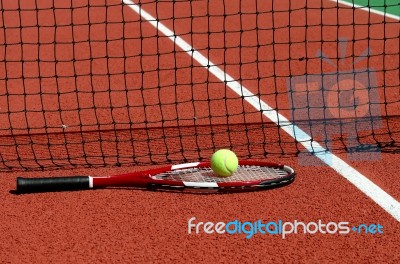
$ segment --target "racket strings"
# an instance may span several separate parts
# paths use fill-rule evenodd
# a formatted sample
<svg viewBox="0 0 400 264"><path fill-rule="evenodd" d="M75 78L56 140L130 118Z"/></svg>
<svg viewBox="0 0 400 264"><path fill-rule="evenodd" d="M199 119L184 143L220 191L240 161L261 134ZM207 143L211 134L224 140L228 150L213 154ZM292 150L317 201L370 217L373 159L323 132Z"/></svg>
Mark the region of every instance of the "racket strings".
<svg viewBox="0 0 400 264"><path fill-rule="evenodd" d="M192 182L216 182L214 183L223 182L246 182L255 181L272 180L282 178L287 176L288 172L279 168L260 166L239 166L237 171L228 177L217 177L210 167L192 168L175 170L152 176L153 179Z"/></svg>

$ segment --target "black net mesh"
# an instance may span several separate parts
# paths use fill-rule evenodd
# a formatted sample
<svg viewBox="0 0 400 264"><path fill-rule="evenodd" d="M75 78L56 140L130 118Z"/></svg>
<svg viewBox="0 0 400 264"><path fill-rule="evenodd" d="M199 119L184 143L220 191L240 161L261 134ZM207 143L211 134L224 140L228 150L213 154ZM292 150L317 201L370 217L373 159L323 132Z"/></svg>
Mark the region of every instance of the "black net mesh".
<svg viewBox="0 0 400 264"><path fill-rule="evenodd" d="M303 151L300 139L291 137L282 129L295 126L311 136L307 141L314 140L330 151L398 151L400 135L399 38L400 27L397 14L377 14L331 1L312 0L288 1L234 0L160 1L77 0L71 1L21 0L0 2L0 170L61 168L75 166L90 166L174 163L207 159L216 149L231 148L242 158L258 158L270 155L297 155ZM385 13L396 8L385 1L378 9Z"/></svg>

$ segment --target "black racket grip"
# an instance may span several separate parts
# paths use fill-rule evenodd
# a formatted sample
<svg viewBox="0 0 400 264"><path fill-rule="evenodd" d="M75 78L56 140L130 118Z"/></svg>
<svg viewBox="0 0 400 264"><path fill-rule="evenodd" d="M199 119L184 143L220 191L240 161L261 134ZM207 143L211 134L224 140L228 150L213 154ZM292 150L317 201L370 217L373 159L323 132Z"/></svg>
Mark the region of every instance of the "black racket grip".
<svg viewBox="0 0 400 264"><path fill-rule="evenodd" d="M90 180L88 176L77 176L73 177L66 177L44 178L27 178L17 177L17 184L16 191L19 193L48 192L62 191L81 190L86 190L91 188L89 182Z"/></svg>

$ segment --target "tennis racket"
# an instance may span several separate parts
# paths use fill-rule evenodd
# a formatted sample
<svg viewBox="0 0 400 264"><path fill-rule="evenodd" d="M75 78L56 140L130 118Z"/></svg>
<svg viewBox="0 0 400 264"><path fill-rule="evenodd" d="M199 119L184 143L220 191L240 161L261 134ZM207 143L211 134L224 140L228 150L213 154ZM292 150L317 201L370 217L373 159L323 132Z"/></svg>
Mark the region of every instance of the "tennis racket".
<svg viewBox="0 0 400 264"><path fill-rule="evenodd" d="M113 187L134 187L152 189L171 189L178 190L180 189L230 191L247 191L281 186L291 183L295 178L295 172L290 166L267 162L249 161L245 160L239 162L238 170L229 177L219 177L215 175L210 166L210 162L199 162L182 164L169 166L143 171L104 177L83 176L65 177L41 178L26 178L18 177L16 192L21 193L43 192L56 191L82 190Z"/></svg>

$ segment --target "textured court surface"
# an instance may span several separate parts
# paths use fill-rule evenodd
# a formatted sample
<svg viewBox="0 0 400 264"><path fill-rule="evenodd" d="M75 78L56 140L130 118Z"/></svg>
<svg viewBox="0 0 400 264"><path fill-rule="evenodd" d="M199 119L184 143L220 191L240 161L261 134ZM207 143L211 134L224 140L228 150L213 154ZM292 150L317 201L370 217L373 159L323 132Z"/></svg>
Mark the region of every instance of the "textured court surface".
<svg viewBox="0 0 400 264"><path fill-rule="evenodd" d="M117 21L118 1L108 1L117 5L106 13L100 8L93 8L91 22L100 21L93 25L93 36L86 36L87 29L69 31L68 27L58 29L57 36L48 28L50 34L38 34L27 31L23 36L25 42L35 42L37 38L51 42L53 37L66 42L73 36L79 50L68 44L58 46L57 50L38 51L37 45L27 45L23 54L24 64L10 62L6 78L2 67L0 89L8 88L13 93L5 99L4 91L0 90L0 123L2 170L0 181L0 263L224 263L231 262L254 263L398 263L400 259L398 245L400 240L399 221L395 218L396 208L388 212L328 166L303 166L294 154L305 149L272 123L265 123L267 134L258 133L257 125L267 119L184 52L168 55L179 49L166 37L152 38L158 31L148 23L132 24L124 28L111 24L106 36L114 40L104 45L104 28L100 23L106 16L109 21ZM310 8L306 22L313 25L323 22L337 24L338 12L347 26L333 27L305 29L300 2L290 3L292 8L290 40L293 44L288 46L287 12L275 13L276 34L239 36L237 32L227 35L215 33L210 40L204 32L234 29L239 18L245 30L254 27L252 14L242 21L239 17L209 26L199 18L195 28L188 18L188 7L192 4L200 17L207 6L200 1L176 3L167 2L156 5L150 1L142 1L144 10L155 16L217 65L256 94L273 108L279 108L281 114L290 116L287 92L287 76L304 74L304 60L292 60L305 54L313 57L319 46L311 41L324 36L328 48L335 50L334 56L338 57L336 39L340 37L363 39L354 50L359 54L368 47L378 54L387 51L389 60L374 55L368 63L361 61L360 68L374 66L378 73L377 81L393 89L379 90L381 99L390 102L380 109L390 116L399 116L399 42L399 23L381 23L382 16L346 9L336 12L325 12L321 19L320 1L307 1ZM259 158L267 151L269 161L283 163L295 168L298 176L295 182L286 187L262 192L226 194L187 194L126 189L117 189L19 195L13 193L16 176L30 177L84 175L100 176L147 169L144 164L198 159L212 154L211 144L223 147L233 144L239 155ZM283 239L278 235L256 235L247 240L244 234L188 234L188 220L193 217L202 222L257 221L349 222L351 226L378 224L383 226L383 234L292 234ZM398 161L398 145L381 151L379 159L352 161L344 151L337 151L337 155L396 200L400 200L400 186L396 172L400 167ZM386 142L399 135L400 122L398 117L383 122L373 135L367 131L364 139ZM58 23L88 23L85 13L77 11L72 19L67 16L68 11L61 8ZM310 62L307 74L334 70L329 63ZM119 39L122 30L133 37L144 36L143 42L122 43ZM7 61L21 60L21 50L7 50ZM125 6L124 18L135 22L141 17ZM2 14L2 23L17 23L17 16ZM23 23L34 23L35 12L25 12ZM86 165L125 164L121 167L82 168ZM222 1L215 1L210 12L222 13ZM259 25L266 28L273 15L265 13ZM287 10L289 2L283 1L274 5L275 10ZM238 1L232 1L225 12L234 14ZM22 41L11 33L6 36L9 43ZM277 44L256 49L257 42L266 44L273 40ZM50 15L43 14L42 23L54 23ZM223 50L224 45L235 47L239 44L249 48ZM124 87L148 87L143 90L120 90ZM331 1L322 1L326 8L337 6ZM366 25L353 28L354 19ZM164 55L162 60L150 55L158 52ZM73 69L68 62L73 58L78 59ZM54 78L36 80L38 76L59 76ZM275 62L267 56L272 51L275 55ZM142 125L130 128L132 120ZM232 134L226 137L226 122ZM267 5L259 10L271 9L271 0ZM149 56L134 57L139 51ZM87 38L100 41L85 44ZM52 168L44 171L36 170L42 166ZM86 1L75 1L76 6L83 5ZM130 78L120 78L125 70ZM23 108L31 110L28 116L23 113ZM13 132L7 131L8 124L15 128ZM34 136L26 137L27 127ZM93 5L105 3L101 1L90 1ZM180 18L171 23L172 14ZM75 89L83 92L78 96L74 96ZM121 55L133 55L125 61ZM23 73L25 77L23 85L19 77ZM12 1L2 1L3 8ZM57 106L66 110L60 115ZM305 34L310 42L304 46ZM57 64L46 62L58 58ZM192 137L193 132L199 136L197 141ZM333 142L341 148L341 140ZM199 32L191 38L190 31ZM389 129L392 133L378 134ZM6 111L14 113L6 118ZM238 55L243 64L238 66ZM256 144L265 139L265 145ZM282 151L291 155L279 155ZM48 0L40 3L50 5ZM208 124L211 115L213 124ZM196 104L189 103L196 98Z"/></svg>

